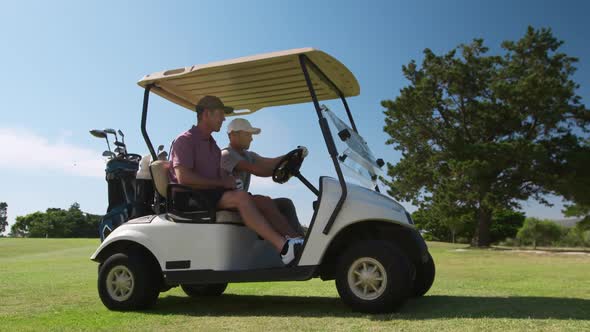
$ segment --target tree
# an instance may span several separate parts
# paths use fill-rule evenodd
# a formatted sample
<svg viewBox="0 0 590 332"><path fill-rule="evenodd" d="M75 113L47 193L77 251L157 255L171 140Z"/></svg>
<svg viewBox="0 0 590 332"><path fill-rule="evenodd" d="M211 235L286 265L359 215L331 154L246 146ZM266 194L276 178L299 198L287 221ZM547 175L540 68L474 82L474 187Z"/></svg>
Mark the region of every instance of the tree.
<svg viewBox="0 0 590 332"><path fill-rule="evenodd" d="M11 235L17 237L35 237L64 238L80 237L93 238L98 237L98 225L102 216L89 214L82 212L78 203L75 203L67 210L56 208L49 208L44 212L37 212L23 216L18 216L15 223L11 229Z"/></svg>
<svg viewBox="0 0 590 332"><path fill-rule="evenodd" d="M590 205L585 205L581 203L577 203L570 205L566 205L566 209L562 211L566 217L583 217L583 219L575 226L583 231L590 230Z"/></svg>
<svg viewBox="0 0 590 332"><path fill-rule="evenodd" d="M575 227L571 227L562 237L559 242L558 241L559 246L566 247L590 247L590 230L579 227L579 222Z"/></svg>
<svg viewBox="0 0 590 332"><path fill-rule="evenodd" d="M450 214L443 209L421 208L412 213L412 218L415 224L418 229L427 231L429 240L434 240L451 242L455 242L455 237L469 238L474 234L476 226L476 215L471 211L464 211L461 215L456 209L454 214ZM514 238L519 230L523 225L525 218L524 213L510 210L495 210L492 214L492 221L490 231L491 240L494 244L507 238Z"/></svg>
<svg viewBox="0 0 590 332"><path fill-rule="evenodd" d="M579 217L583 216L587 217L590 213L590 206L586 206L582 204L575 204L571 205L566 205L566 209L562 211L566 217Z"/></svg>
<svg viewBox="0 0 590 332"><path fill-rule="evenodd" d="M420 208L412 213L412 219L416 227L420 230L425 231L424 238L430 241L441 241L450 242L450 232L447 226L440 221L432 211L426 208Z"/></svg>
<svg viewBox="0 0 590 332"><path fill-rule="evenodd" d="M517 234L519 229L523 226L525 219L525 215L523 212L519 212L510 210L500 210L498 211L494 211L491 224L490 231L491 242L496 243L504 240L508 238L515 238Z"/></svg>
<svg viewBox="0 0 590 332"><path fill-rule="evenodd" d="M0 202L0 234L1 234L5 231L7 226L8 226L7 217L7 207L8 207L7 203L3 202Z"/></svg>
<svg viewBox="0 0 590 332"><path fill-rule="evenodd" d="M413 60L401 69L411 85L403 88L396 99L381 101L386 117L384 130L390 137L386 142L402 153L402 159L395 165L388 164L388 193L397 199L410 201L419 206L433 206L442 202L442 211L451 215L458 209L471 211L477 217L477 225L471 243L477 246L488 246L492 240L490 232L493 210L519 208L519 201L532 198L549 205L543 196L549 193L566 193L570 191L572 179L565 176L583 165L581 156L590 156L590 149L578 134L588 133L590 125L590 113L575 93L579 86L571 79L577 59L557 51L563 42L557 40L549 29L535 30L530 26L523 38L516 42L507 41L502 44L504 56L488 56L482 39L476 39L469 45L462 44L441 57L427 48L420 68Z"/></svg>
<svg viewBox="0 0 590 332"><path fill-rule="evenodd" d="M45 237L45 234L47 234L47 227L44 222L44 214L41 212L36 212L23 216L17 216L16 221L11 228L11 236L18 237Z"/></svg>
<svg viewBox="0 0 590 332"><path fill-rule="evenodd" d="M567 233L567 230L551 221L547 220L542 220L535 218L527 218L524 223L523 227L517 232L517 238L524 244L532 244L534 249L536 249L537 245L549 245L559 240L561 236Z"/></svg>

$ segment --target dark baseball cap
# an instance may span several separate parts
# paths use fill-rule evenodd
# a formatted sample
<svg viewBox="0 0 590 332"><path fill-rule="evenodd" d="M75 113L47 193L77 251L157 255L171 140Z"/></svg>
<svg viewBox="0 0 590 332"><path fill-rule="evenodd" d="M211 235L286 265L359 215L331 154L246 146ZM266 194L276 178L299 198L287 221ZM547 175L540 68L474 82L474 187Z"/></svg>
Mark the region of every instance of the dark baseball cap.
<svg viewBox="0 0 590 332"><path fill-rule="evenodd" d="M214 110L218 109L222 109L223 110L225 114L231 114L234 110L232 107L226 106L223 103L220 98L219 98L215 96L205 96L201 98L196 106L196 112L199 113L205 110L206 109Z"/></svg>

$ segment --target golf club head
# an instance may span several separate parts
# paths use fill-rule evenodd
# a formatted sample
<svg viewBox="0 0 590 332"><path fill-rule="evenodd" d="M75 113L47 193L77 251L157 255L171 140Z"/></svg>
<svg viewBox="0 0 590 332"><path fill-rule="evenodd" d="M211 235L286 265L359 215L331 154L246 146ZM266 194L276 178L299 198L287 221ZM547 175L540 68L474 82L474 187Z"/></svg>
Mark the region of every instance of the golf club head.
<svg viewBox="0 0 590 332"><path fill-rule="evenodd" d="M92 129L94 130L90 130L90 134L94 136L94 137L101 138L106 138L106 133L102 130Z"/></svg>
<svg viewBox="0 0 590 332"><path fill-rule="evenodd" d="M115 145L119 147L125 147L126 145L124 143L116 141L117 142L114 142Z"/></svg>
<svg viewBox="0 0 590 332"><path fill-rule="evenodd" d="M115 137L115 142L119 141L118 140L117 133L114 129L110 128L105 128L104 131L105 133L114 135Z"/></svg>
<svg viewBox="0 0 590 332"><path fill-rule="evenodd" d="M118 147L114 149L115 153L124 153L125 151L125 149L120 147Z"/></svg>
<svg viewBox="0 0 590 332"><path fill-rule="evenodd" d="M113 158L116 157L115 153L114 153L110 151L104 151L102 155L102 156L107 157Z"/></svg>
<svg viewBox="0 0 590 332"><path fill-rule="evenodd" d="M125 136L121 130L119 130L117 131L120 136L123 137Z"/></svg>
<svg viewBox="0 0 590 332"><path fill-rule="evenodd" d="M157 157L158 157L158 160L168 160L168 153L166 151L162 151L164 152L159 153Z"/></svg>
<svg viewBox="0 0 590 332"><path fill-rule="evenodd" d="M157 150L158 152L159 154L159 152L164 150L164 145L159 145Z"/></svg>

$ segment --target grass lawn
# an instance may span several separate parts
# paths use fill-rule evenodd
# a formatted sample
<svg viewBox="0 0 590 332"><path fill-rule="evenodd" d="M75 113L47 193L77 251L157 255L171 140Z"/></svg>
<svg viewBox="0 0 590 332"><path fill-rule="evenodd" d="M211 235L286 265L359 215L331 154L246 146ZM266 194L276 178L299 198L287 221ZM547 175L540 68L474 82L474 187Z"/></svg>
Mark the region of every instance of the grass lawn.
<svg viewBox="0 0 590 332"><path fill-rule="evenodd" d="M256 283L230 284L225 294L219 298L198 300L187 298L179 287L161 294L158 302L152 310L141 312L110 312L101 304L96 288L97 264L88 259L98 245L98 239L0 239L0 330L12 331L17 330L158 330L183 331L232 330L269 331L303 330L452 331L522 330L541 331L590 331L590 255L555 253L545 254L490 250L463 250L464 246L441 243L428 243L437 267L437 276L433 287L425 297L410 300L399 313L384 315L370 315L354 313L340 302L333 281L324 282L318 279L304 282Z"/></svg>

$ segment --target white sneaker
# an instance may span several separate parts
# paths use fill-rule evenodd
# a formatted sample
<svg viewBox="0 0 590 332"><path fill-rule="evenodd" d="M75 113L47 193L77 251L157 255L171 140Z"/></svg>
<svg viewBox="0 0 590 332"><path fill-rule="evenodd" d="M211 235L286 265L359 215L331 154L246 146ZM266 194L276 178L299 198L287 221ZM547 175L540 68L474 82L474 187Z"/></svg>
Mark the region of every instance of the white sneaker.
<svg viewBox="0 0 590 332"><path fill-rule="evenodd" d="M287 253L283 255L282 253L281 257L282 261L286 266L289 266L294 263L296 258L299 257L301 251L302 245L302 240L300 243L298 240L294 239L288 239L287 242L288 249Z"/></svg>
<svg viewBox="0 0 590 332"><path fill-rule="evenodd" d="M305 240L305 238L300 236L298 237L290 238L292 237L286 236L284 237L288 240L292 240L296 242L294 243L298 243L303 244Z"/></svg>

